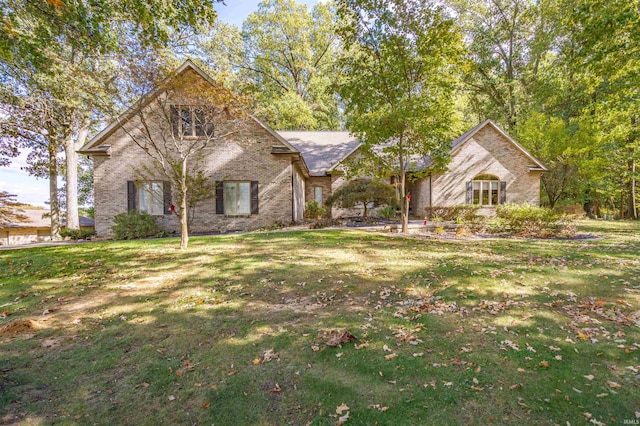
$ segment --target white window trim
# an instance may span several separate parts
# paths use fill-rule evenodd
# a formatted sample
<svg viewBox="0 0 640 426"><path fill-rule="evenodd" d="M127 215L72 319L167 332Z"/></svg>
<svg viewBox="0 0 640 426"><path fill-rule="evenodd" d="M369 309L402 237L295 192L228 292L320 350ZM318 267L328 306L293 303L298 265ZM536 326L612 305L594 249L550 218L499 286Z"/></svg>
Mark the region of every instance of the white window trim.
<svg viewBox="0 0 640 426"><path fill-rule="evenodd" d="M139 212L144 211L154 216L164 216L164 181L147 180L145 181L140 181L136 182L136 207ZM142 200L143 192L151 194L151 203L159 203L155 206L158 207L159 205L159 212L149 212L142 208ZM154 197L153 190L153 184L158 184L160 187L160 192L159 197ZM145 188L146 184L150 186L150 189Z"/></svg>
<svg viewBox="0 0 640 426"><path fill-rule="evenodd" d="M500 204L500 179L490 180L480 180L472 179L472 205L479 205L483 207L493 207ZM491 187L492 183L498 184L496 189L497 197L497 202L494 204L492 201L492 197L491 195L492 191ZM483 193L485 185L488 185L489 196L488 197L488 203L486 204L483 203ZM480 185L478 197L478 203L475 203L474 200L475 196L474 195L476 190L474 186L477 182Z"/></svg>
<svg viewBox="0 0 640 426"><path fill-rule="evenodd" d="M224 215L230 217L246 217L251 216L251 181L241 181L227 180L223 182L223 189L224 211ZM248 199L247 212L237 212L233 213L228 210L231 203L229 203L227 198L228 194L227 184L236 184L236 208L240 200L240 184L247 184L247 189Z"/></svg>

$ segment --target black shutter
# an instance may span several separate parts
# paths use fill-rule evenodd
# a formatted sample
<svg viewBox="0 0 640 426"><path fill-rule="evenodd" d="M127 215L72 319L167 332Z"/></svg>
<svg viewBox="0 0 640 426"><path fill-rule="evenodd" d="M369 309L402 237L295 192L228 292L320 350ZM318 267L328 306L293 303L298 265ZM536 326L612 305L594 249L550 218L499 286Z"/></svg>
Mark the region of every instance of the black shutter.
<svg viewBox="0 0 640 426"><path fill-rule="evenodd" d="M170 206L171 204L171 185L169 181L163 181L163 201L164 215L171 214Z"/></svg>
<svg viewBox="0 0 640 426"><path fill-rule="evenodd" d="M258 181L251 181L251 214L258 214L259 212L259 203L258 196L259 192Z"/></svg>
<svg viewBox="0 0 640 426"><path fill-rule="evenodd" d="M216 181L215 184L216 206L216 214L224 214L224 182L222 181Z"/></svg>
<svg viewBox="0 0 640 426"><path fill-rule="evenodd" d="M180 117L178 108L175 106L171 106L170 109L170 119L171 123L172 133L176 137L180 135L179 123Z"/></svg>
<svg viewBox="0 0 640 426"><path fill-rule="evenodd" d="M507 182L505 181L501 181L500 184L500 189L499 204L505 204L506 202L506 190Z"/></svg>
<svg viewBox="0 0 640 426"><path fill-rule="evenodd" d="M137 210L136 209L136 186L134 181L127 181L127 208L129 212Z"/></svg>
<svg viewBox="0 0 640 426"><path fill-rule="evenodd" d="M473 185L472 181L470 181L466 183L466 203L468 204L472 204L473 202Z"/></svg>

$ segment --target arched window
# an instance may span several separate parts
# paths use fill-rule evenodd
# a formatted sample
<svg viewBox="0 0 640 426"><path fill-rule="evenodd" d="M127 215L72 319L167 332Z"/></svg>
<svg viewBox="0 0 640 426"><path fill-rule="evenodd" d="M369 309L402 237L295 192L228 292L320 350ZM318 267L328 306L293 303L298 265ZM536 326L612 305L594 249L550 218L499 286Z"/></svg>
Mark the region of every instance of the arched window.
<svg viewBox="0 0 640 426"><path fill-rule="evenodd" d="M500 181L499 178L493 175L484 174L476 176L472 181L467 183L467 203L472 204L486 206L493 206L504 203L506 199L506 181Z"/></svg>

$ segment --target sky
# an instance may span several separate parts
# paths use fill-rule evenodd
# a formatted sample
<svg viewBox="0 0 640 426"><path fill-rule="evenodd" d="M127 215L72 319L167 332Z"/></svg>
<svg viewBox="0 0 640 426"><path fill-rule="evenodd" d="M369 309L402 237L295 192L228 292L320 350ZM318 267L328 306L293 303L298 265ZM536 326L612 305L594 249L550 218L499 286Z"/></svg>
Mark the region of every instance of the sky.
<svg viewBox="0 0 640 426"><path fill-rule="evenodd" d="M49 183L47 179L37 179L31 176L21 168L26 165L26 153L15 159L9 167L0 167L0 191L6 191L17 196L17 200L24 203L41 206L45 206L45 202L49 201ZM225 4L216 4L215 8L221 21L241 27L242 23L249 14L257 10L260 0L225 0ZM319 0L298 0L298 2L311 6L317 4Z"/></svg>

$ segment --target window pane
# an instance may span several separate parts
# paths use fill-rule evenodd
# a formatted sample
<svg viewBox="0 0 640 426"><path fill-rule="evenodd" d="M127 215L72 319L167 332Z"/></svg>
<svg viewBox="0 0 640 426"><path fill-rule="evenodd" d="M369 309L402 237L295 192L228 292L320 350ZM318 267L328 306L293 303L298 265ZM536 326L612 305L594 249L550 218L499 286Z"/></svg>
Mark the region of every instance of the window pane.
<svg viewBox="0 0 640 426"><path fill-rule="evenodd" d="M315 188L314 186L314 199L317 203L322 204L323 200L322 199L322 187L320 187L316 186Z"/></svg>
<svg viewBox="0 0 640 426"><path fill-rule="evenodd" d="M195 110L194 108L195 130L195 135L198 136L204 136L205 134L205 115L203 110L198 108L196 108Z"/></svg>
<svg viewBox="0 0 640 426"><path fill-rule="evenodd" d="M490 181L491 187L491 203L492 205L496 205L499 203L498 192L499 183L496 181L492 181L491 183Z"/></svg>
<svg viewBox="0 0 640 426"><path fill-rule="evenodd" d="M183 136L192 136L193 132L193 125L192 120L191 109L187 107L181 109L182 132Z"/></svg>
<svg viewBox="0 0 640 426"><path fill-rule="evenodd" d="M250 213L250 182L239 182L238 185L238 213L236 214L249 215Z"/></svg>
<svg viewBox="0 0 640 426"><path fill-rule="evenodd" d="M138 184L138 199L139 211L145 211L150 214L155 215L161 215L164 213L163 198L163 189L162 182L142 182Z"/></svg>
<svg viewBox="0 0 640 426"><path fill-rule="evenodd" d="M234 215L238 214L237 209L237 182L224 182L224 200L225 214L230 215Z"/></svg>
<svg viewBox="0 0 640 426"><path fill-rule="evenodd" d="M489 182L484 181L486 182L481 182L482 186L482 199L481 204L484 205L488 205L489 203Z"/></svg>
<svg viewBox="0 0 640 426"><path fill-rule="evenodd" d="M480 204L480 187L481 183L476 181L474 181L473 184L473 204Z"/></svg>

